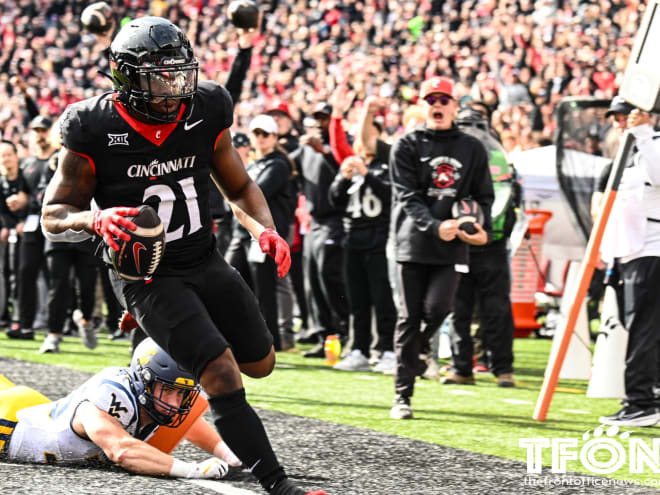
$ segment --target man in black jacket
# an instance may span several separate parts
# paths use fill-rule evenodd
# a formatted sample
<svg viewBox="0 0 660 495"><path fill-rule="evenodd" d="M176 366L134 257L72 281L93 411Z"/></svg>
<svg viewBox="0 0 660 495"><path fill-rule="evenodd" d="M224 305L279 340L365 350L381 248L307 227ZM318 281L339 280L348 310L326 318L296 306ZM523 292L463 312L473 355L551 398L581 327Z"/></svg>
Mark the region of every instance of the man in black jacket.
<svg viewBox="0 0 660 495"><path fill-rule="evenodd" d="M48 159L55 151L48 138L48 133L52 125L52 121L45 117L38 115L29 124L30 132L31 148L35 153L21 161L22 174L29 190L29 198L26 221L24 225L22 242L20 244L18 271L18 285L17 300L19 308L19 326L11 329L10 333L14 335L21 332L27 336L32 331L33 325L38 307L38 297L37 280L41 269L45 266L44 247L44 239L40 228L39 219L41 207L41 199L38 194L38 185L47 166ZM44 301L40 301L40 305L44 305Z"/></svg>
<svg viewBox="0 0 660 495"><path fill-rule="evenodd" d="M348 303L346 298L342 271L344 251L342 244L344 234L342 220L344 210L331 204L328 197L329 189L340 167L333 156L329 144L329 125L332 108L329 104L319 103L313 113L315 124L301 139L301 147L291 155L302 178L302 192L305 196L307 209L312 218L310 230L305 239L303 258L306 288L311 324L318 338L318 345L305 353L304 357L324 357L323 341L329 334L339 334L343 340L348 334Z"/></svg>
<svg viewBox="0 0 660 495"><path fill-rule="evenodd" d="M455 97L453 81L443 77L435 77L423 82L420 94L426 114L426 125L397 139L389 156L393 193L392 222L396 243L396 257L402 300L395 335L395 349L397 356L395 383L396 397L390 416L395 419L409 419L413 417L410 400L414 390L415 377L424 371L419 355L450 311L461 273L468 271L468 245L482 245L488 242L490 229L490 210L494 196L486 150L477 139L458 130L453 121L458 107ZM455 201L470 197L478 202L484 213L484 226L475 223L476 232L471 235L459 229L456 220L451 218L451 209Z"/></svg>

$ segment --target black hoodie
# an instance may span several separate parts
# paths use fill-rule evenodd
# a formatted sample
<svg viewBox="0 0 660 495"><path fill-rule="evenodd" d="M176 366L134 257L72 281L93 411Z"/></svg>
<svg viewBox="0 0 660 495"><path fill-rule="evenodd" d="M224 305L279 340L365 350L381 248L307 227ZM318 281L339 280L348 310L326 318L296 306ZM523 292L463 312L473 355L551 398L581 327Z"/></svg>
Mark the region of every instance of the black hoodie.
<svg viewBox="0 0 660 495"><path fill-rule="evenodd" d="M390 156L390 169L393 192L392 227L396 236L396 261L430 264L468 264L468 245L457 239L447 243L439 238L438 231L441 222L451 218L451 208L455 201L470 197L480 203L485 219L483 227L491 238L491 207L494 197L491 175L489 169L487 152L479 140L459 130L455 126L448 130L433 130L421 127L399 138L393 145Z"/></svg>

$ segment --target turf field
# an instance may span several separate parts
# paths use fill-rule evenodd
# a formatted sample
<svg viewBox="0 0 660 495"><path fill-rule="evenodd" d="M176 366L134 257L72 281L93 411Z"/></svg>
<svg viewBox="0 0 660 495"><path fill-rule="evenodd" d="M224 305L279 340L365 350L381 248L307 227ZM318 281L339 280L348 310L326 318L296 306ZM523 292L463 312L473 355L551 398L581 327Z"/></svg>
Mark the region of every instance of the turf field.
<svg viewBox="0 0 660 495"><path fill-rule="evenodd" d="M460 487L461 480L456 479L456 491L449 487L435 491L405 491L398 485L397 493L527 493L524 487L526 452L518 443L520 438L577 439L582 446L586 431L593 437L599 415L612 413L619 408L618 401L585 398L587 381L561 381L546 422L540 423L531 418L542 380L551 341L531 338L515 340L516 389L499 389L490 374L477 376L477 386L444 386L435 381L418 380L412 404L415 415L414 421L394 421L388 415L393 395L392 377L371 373L351 373L334 371L324 365L321 359L304 359L299 352L278 353L277 370L267 379L245 381L251 404L259 409L270 432L276 423L304 421L305 429L294 433L294 440L309 456L306 466L322 461L324 454L333 459L337 452L349 448L342 457L367 449L383 452L380 463L384 472L378 473L379 460L375 460L368 476L385 479L392 463L401 466L400 458L413 465L423 459L430 464L422 469L440 479L453 470L465 468L467 472L459 472L476 491ZM127 341L112 342L102 336L99 347L92 352L84 348L73 338L66 338L58 355L37 354L43 335L33 342L8 341L3 333L0 337L0 355L93 373L108 365L127 365L129 360ZM631 482L660 483L660 474L646 466L642 473L633 474L627 461L622 467L607 477ZM660 427L631 429L632 435L650 445L659 437ZM593 493L587 488L559 487L547 487L551 493ZM367 480L361 480L365 487L363 492L344 489L331 493L357 493L383 495L382 488L367 488ZM495 490L484 489L477 479L491 472L505 477L485 484ZM567 461L567 469L573 472L591 474L579 461ZM605 490L616 493L643 493L648 489L625 487L622 491L610 485ZM21 364L9 359L7 367L18 373ZM404 438L435 444L418 450L419 442L405 442ZM551 464L550 449L545 449L543 460L545 467ZM321 436L306 437L308 430L319 430ZM51 380L70 371L52 371ZM369 456L363 454L357 461L368 465ZM505 459L468 454L453 448ZM435 454L443 464L432 463ZM406 457L406 449L410 449L415 455ZM532 492L547 491L535 486ZM594 493L605 491L601 485ZM498 490L492 483L503 484Z"/></svg>

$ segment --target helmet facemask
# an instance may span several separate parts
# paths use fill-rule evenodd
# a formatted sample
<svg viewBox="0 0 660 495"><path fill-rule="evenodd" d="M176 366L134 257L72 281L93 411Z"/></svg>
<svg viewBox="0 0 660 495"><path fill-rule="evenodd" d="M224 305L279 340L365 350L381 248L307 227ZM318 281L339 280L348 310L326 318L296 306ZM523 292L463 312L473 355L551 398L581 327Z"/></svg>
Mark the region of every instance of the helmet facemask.
<svg viewBox="0 0 660 495"><path fill-rule="evenodd" d="M129 64L124 64L122 78L127 82L120 90L120 98L135 112L153 121L161 123L171 123L185 120L190 109L192 99L196 92L198 75L198 64L195 59L193 62L166 66L158 66L147 64L140 66ZM172 105L172 102L183 103L186 107L185 116L181 114L181 104ZM117 76L118 69L113 69L113 75Z"/></svg>
<svg viewBox="0 0 660 495"><path fill-rule="evenodd" d="M137 397L140 404L158 425L169 427L176 428L184 421L192 408L199 394L200 386L189 378L180 377L173 381L166 380L155 376L148 367L139 370L144 386L144 392ZM173 406L162 400L162 394L167 388L181 390L183 391L183 395L180 405L177 407ZM156 391L155 383L161 383L160 391Z"/></svg>

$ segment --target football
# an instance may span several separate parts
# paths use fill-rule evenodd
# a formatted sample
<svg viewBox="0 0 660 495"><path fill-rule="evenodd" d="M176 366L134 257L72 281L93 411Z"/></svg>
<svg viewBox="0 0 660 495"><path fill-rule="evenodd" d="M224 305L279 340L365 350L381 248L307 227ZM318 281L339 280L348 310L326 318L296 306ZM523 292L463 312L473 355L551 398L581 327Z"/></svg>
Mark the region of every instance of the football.
<svg viewBox="0 0 660 495"><path fill-rule="evenodd" d="M259 11L256 3L251 0L233 0L228 7L228 17L231 23L238 28L246 29L255 28L257 27L259 16Z"/></svg>
<svg viewBox="0 0 660 495"><path fill-rule="evenodd" d="M483 226L484 216L483 211L478 202L470 198L466 198L455 202L452 208L452 217L457 220L459 229L460 229L471 235L477 232L474 226L475 222Z"/></svg>
<svg viewBox="0 0 660 495"><path fill-rule="evenodd" d="M165 234L163 225L155 210L149 205L140 205L138 215L125 217L135 223L137 227L134 231L123 229L131 235L130 241L118 240L119 252L109 248L109 254L115 269L121 277L130 280L140 280L151 276L157 268L165 250Z"/></svg>
<svg viewBox="0 0 660 495"><path fill-rule="evenodd" d="M93 3L86 7L81 14L80 20L84 28L91 33L100 35L106 33L112 26L112 9L104 0L99 2Z"/></svg>

